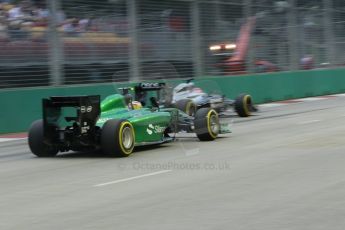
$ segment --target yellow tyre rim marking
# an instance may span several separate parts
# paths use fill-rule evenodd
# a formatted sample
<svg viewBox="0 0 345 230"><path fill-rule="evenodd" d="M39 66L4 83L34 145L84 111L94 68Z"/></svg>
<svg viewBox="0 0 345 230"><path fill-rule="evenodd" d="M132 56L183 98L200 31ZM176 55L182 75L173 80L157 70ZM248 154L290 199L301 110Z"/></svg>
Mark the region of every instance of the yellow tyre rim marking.
<svg viewBox="0 0 345 230"><path fill-rule="evenodd" d="M189 101L186 106L186 114L189 115L190 115L190 107L192 106L190 106L192 103L192 101Z"/></svg>
<svg viewBox="0 0 345 230"><path fill-rule="evenodd" d="M250 100L250 96L249 95L245 95L243 98L243 105L244 111L247 116L249 116L251 113L248 108L248 102L247 104L248 97Z"/></svg>
<svg viewBox="0 0 345 230"><path fill-rule="evenodd" d="M211 114L214 113L218 116L217 112L216 111L212 109L212 110L209 111L207 115L207 125L208 131L211 136L211 137L215 139L217 136L217 134L214 134L212 131L210 122Z"/></svg>
<svg viewBox="0 0 345 230"><path fill-rule="evenodd" d="M124 153L127 155L131 154L132 151L134 147L135 139L135 134L132 124L129 122L126 121L122 123L121 124L119 131L119 144L122 151ZM133 137L133 146L129 149L125 149L123 145L122 134L122 132L123 130L126 125L129 125L131 128L132 133Z"/></svg>

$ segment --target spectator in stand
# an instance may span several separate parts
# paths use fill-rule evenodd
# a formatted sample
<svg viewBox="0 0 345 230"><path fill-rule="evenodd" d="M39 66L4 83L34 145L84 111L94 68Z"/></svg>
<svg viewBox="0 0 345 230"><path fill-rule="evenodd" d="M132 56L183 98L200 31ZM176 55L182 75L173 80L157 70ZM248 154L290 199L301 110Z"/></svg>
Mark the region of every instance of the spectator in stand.
<svg viewBox="0 0 345 230"><path fill-rule="evenodd" d="M50 16L52 16L44 1L21 0L0 0L0 38L8 36L12 39L21 39L31 37L39 38L44 36L46 29L47 31ZM93 20L86 17L79 19L76 18L66 19L65 13L60 9L55 15L58 28L60 29L68 35L73 36L78 36L80 32L86 32L92 30ZM18 4L10 4L15 1ZM37 5L34 4L35 1Z"/></svg>
<svg viewBox="0 0 345 230"><path fill-rule="evenodd" d="M1 40L6 39L8 38L7 27L7 16L6 3L0 3L0 38Z"/></svg>
<svg viewBox="0 0 345 230"><path fill-rule="evenodd" d="M63 31L68 35L74 36L78 35L79 29L79 20L75 18L71 19L68 19L64 25L63 26Z"/></svg>
<svg viewBox="0 0 345 230"><path fill-rule="evenodd" d="M33 23L31 22L35 21L34 12L35 9L31 2L32 1L26 0L21 2L20 3L20 4L16 6L15 6L8 11L8 20L9 22L13 22L15 21L19 24L24 23L28 24L29 23Z"/></svg>
<svg viewBox="0 0 345 230"><path fill-rule="evenodd" d="M24 37L25 37L25 35L21 30L21 25L24 21L25 17L23 10L23 6L25 5L23 2L16 6L15 6L8 11L8 28L9 34L11 39L20 39Z"/></svg>
<svg viewBox="0 0 345 230"><path fill-rule="evenodd" d="M91 24L90 20L86 18L79 20L78 27L79 27L78 30L80 32L84 32L88 31Z"/></svg>
<svg viewBox="0 0 345 230"><path fill-rule="evenodd" d="M7 26L7 22L6 17L2 16L0 16L0 40L7 39L8 37Z"/></svg>
<svg viewBox="0 0 345 230"><path fill-rule="evenodd" d="M8 20L11 21L15 20L22 19L22 18L24 15L22 11L21 5L20 7L19 5L14 7L8 11Z"/></svg>
<svg viewBox="0 0 345 230"><path fill-rule="evenodd" d="M35 26L46 26L48 25L48 21L50 14L49 10L46 8L45 7L43 3L42 3L35 9L34 13L35 17Z"/></svg>
<svg viewBox="0 0 345 230"><path fill-rule="evenodd" d="M57 23L59 26L63 25L66 19L66 17L65 13L61 10L60 10L58 11L57 11L56 15L55 15Z"/></svg>
<svg viewBox="0 0 345 230"><path fill-rule="evenodd" d="M33 4L29 0L26 0L22 1L17 5L12 8L8 11L8 20L10 21L17 20L21 20L26 22L35 20L34 19L34 12L35 8Z"/></svg>
<svg viewBox="0 0 345 230"><path fill-rule="evenodd" d="M10 8L7 13L8 17L7 19L8 21L8 30L10 38L16 39L20 28L20 23L21 23L18 19L22 17L21 7L17 6L13 6L15 7Z"/></svg>

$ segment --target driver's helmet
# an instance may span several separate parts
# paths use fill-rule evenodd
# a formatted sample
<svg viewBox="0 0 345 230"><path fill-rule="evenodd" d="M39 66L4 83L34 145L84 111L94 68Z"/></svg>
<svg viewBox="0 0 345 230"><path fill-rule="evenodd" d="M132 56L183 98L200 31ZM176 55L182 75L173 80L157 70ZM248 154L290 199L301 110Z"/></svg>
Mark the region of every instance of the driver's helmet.
<svg viewBox="0 0 345 230"><path fill-rule="evenodd" d="M203 90L201 88L197 87L196 87L192 89L193 93L203 93Z"/></svg>
<svg viewBox="0 0 345 230"><path fill-rule="evenodd" d="M142 108L143 107L141 102L137 101L132 101L132 106L133 110L138 110Z"/></svg>
<svg viewBox="0 0 345 230"><path fill-rule="evenodd" d="M174 93L178 93L192 90L194 86L194 83L192 82L188 82L190 83L181 83L174 88Z"/></svg>

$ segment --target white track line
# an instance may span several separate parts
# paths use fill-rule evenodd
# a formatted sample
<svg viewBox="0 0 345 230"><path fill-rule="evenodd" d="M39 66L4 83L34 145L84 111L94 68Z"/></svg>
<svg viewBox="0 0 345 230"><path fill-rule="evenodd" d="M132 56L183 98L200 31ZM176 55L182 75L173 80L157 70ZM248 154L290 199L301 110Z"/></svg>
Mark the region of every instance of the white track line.
<svg viewBox="0 0 345 230"><path fill-rule="evenodd" d="M314 119L316 120L312 120L300 122L298 123L299 125L308 124L319 122L322 120L320 120Z"/></svg>
<svg viewBox="0 0 345 230"><path fill-rule="evenodd" d="M330 98L320 97L307 97L309 98L295 99L292 101L302 102L306 102L317 101L329 99Z"/></svg>
<svg viewBox="0 0 345 230"><path fill-rule="evenodd" d="M0 138L0 142L4 142L13 141L25 139L27 138Z"/></svg>
<svg viewBox="0 0 345 230"><path fill-rule="evenodd" d="M280 106L284 106L292 104L300 103L305 102L310 102L324 100L330 99L330 97L306 97L308 98L303 98L293 99L285 101L279 102L266 103L258 105L259 107L266 108L271 108ZM334 95L329 95L327 96L341 97L345 97L345 94L338 94ZM291 103L286 103L289 102Z"/></svg>
<svg viewBox="0 0 345 230"><path fill-rule="evenodd" d="M266 103L268 104L263 104L259 105L259 108L271 108L280 106L287 105L283 103Z"/></svg>
<svg viewBox="0 0 345 230"><path fill-rule="evenodd" d="M125 182L141 178L146 177L157 175L170 172L173 170L162 170L164 171L159 171L151 173L141 175L127 178L117 180L104 183L94 185L94 187L99 187L115 184L123 182Z"/></svg>

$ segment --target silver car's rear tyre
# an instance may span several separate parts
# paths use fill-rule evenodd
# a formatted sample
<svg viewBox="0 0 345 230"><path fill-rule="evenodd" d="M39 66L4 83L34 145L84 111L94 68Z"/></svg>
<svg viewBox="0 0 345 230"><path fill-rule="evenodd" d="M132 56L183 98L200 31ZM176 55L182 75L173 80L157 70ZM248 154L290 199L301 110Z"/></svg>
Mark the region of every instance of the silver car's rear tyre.
<svg viewBox="0 0 345 230"><path fill-rule="evenodd" d="M252 103L252 99L250 95L244 94L240 94L235 100L235 110L240 117L247 117L251 115L251 111L253 106Z"/></svg>

